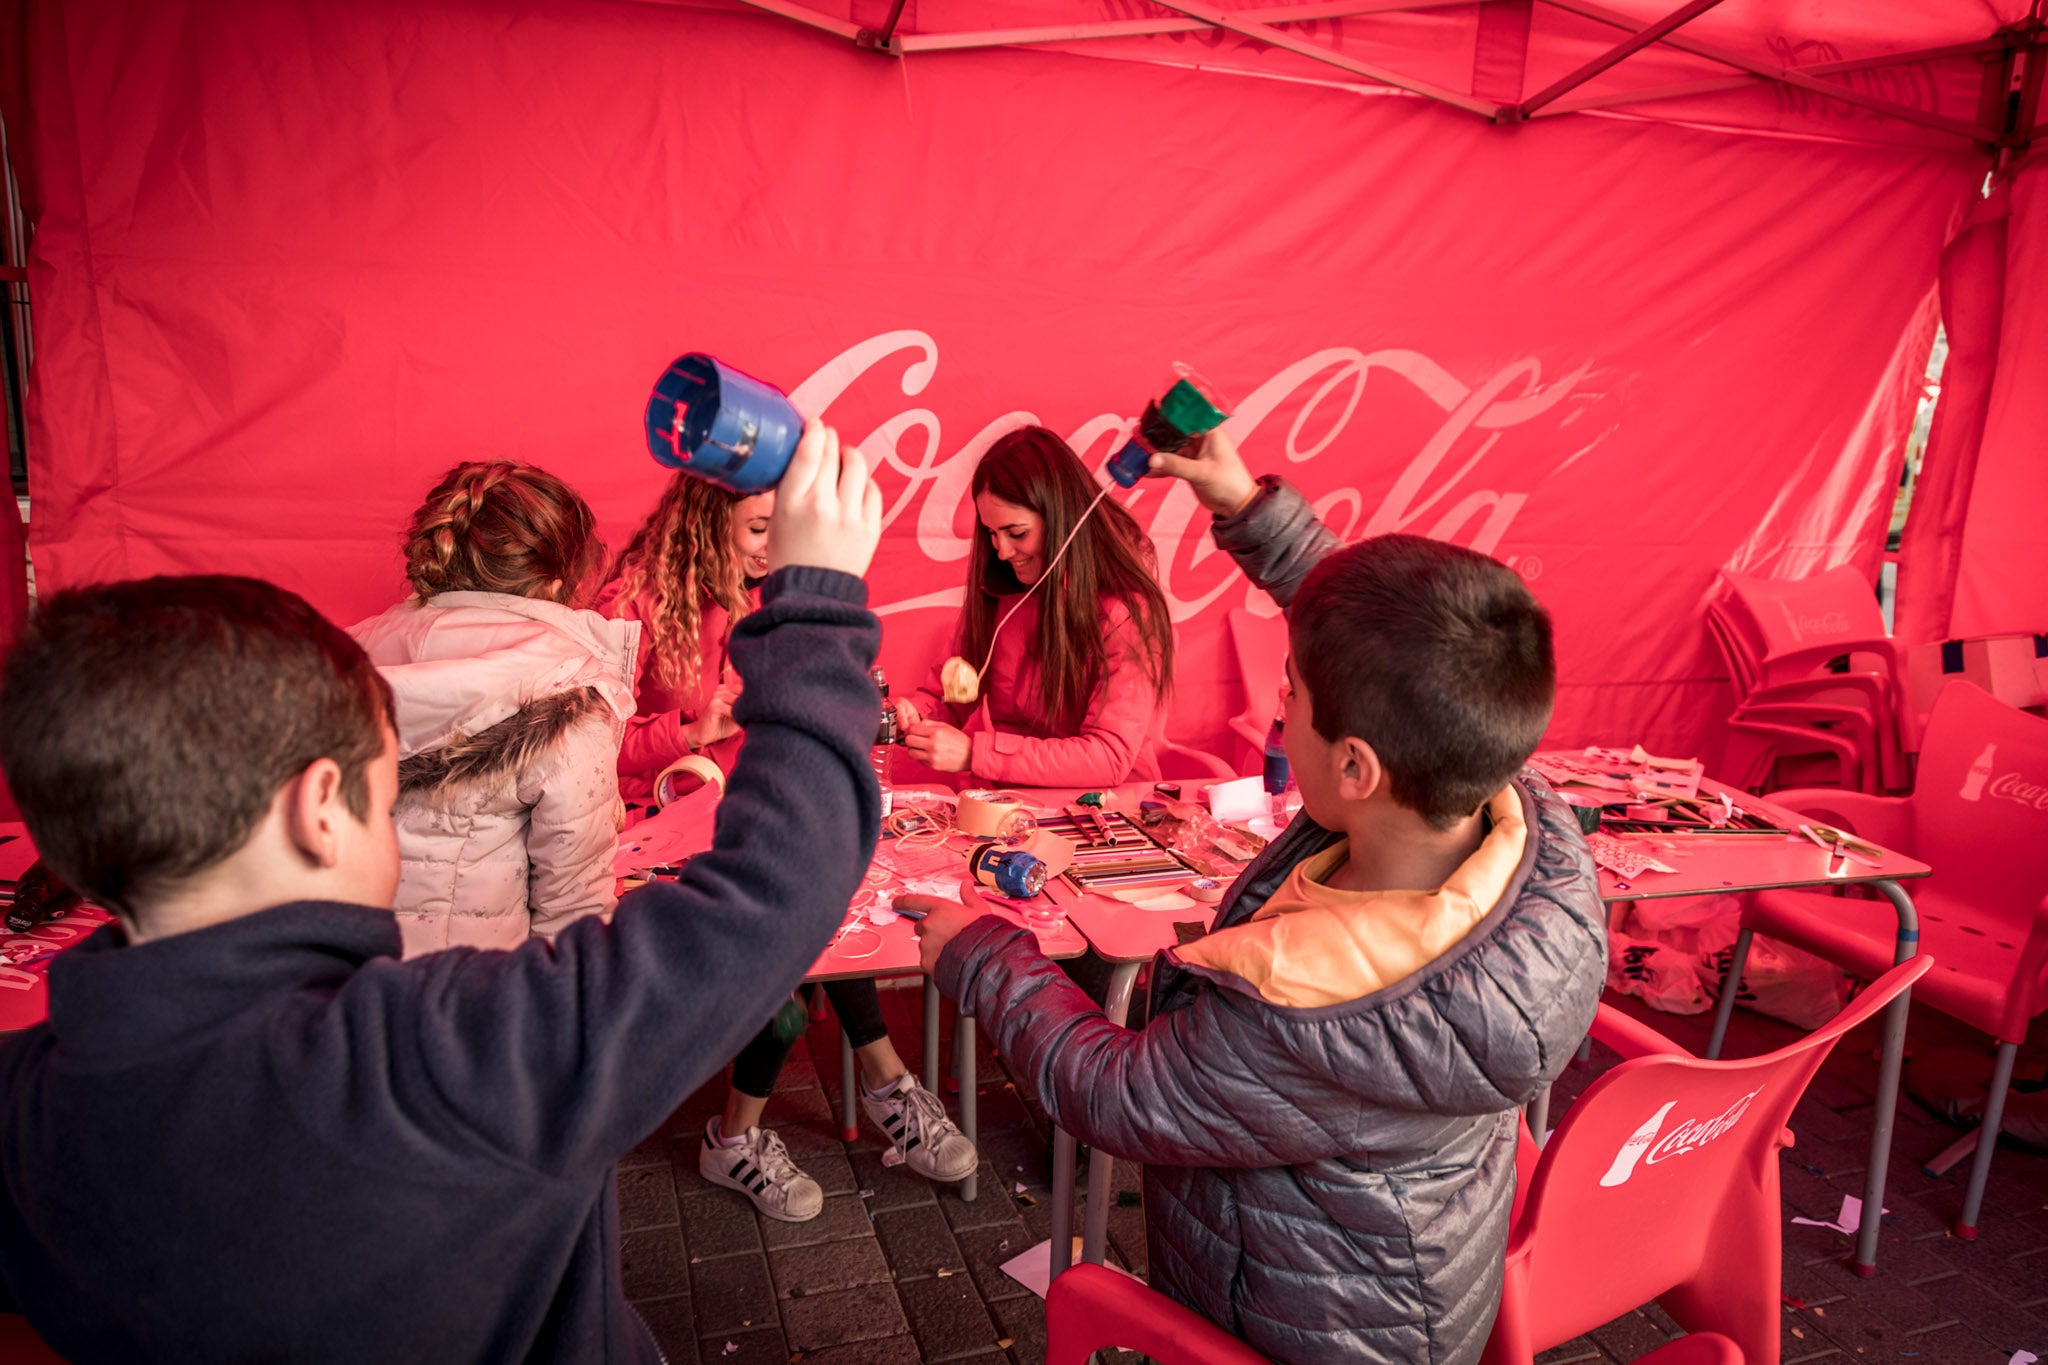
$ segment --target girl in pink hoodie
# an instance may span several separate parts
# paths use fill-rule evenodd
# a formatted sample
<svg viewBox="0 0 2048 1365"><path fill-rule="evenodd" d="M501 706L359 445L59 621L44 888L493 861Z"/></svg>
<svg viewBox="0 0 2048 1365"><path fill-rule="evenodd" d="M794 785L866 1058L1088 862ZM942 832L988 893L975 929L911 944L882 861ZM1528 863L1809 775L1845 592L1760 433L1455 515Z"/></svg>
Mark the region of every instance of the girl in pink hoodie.
<svg viewBox="0 0 2048 1365"><path fill-rule="evenodd" d="M1173 631L1164 597L1154 578L1152 546L1128 511L1109 498L1094 509L1055 568L1052 563L1099 488L1066 441L1043 427L1025 427L997 439L976 468L970 488L985 536L970 557L965 599L955 641L957 654L982 671L980 703L956 707L944 702L937 669L924 689L896 703L907 749L931 768L999 786L1094 787L1159 777L1156 751L1173 672ZM1051 577L1010 613L1050 569Z"/></svg>
<svg viewBox="0 0 2048 1365"><path fill-rule="evenodd" d="M740 684L724 667L732 626L756 604L751 582L766 574L766 532L776 493L743 496L679 472L623 554L600 601L601 611L641 623L646 638L638 680L638 706L619 756L620 786L630 796L649 796L665 769L691 752L704 752L729 770L742 738L730 715ZM822 1188L795 1164L776 1131L760 1126L766 1102L803 1026L800 1010L781 1032L771 1020L734 1060L725 1110L708 1124L697 1157L704 1178L746 1195L763 1215L782 1221L806 1221L822 1211ZM975 1145L949 1120L939 1099L919 1085L890 1041L873 979L828 982L824 988L860 1064L862 1108L913 1171L937 1181L961 1181L979 1164Z"/></svg>

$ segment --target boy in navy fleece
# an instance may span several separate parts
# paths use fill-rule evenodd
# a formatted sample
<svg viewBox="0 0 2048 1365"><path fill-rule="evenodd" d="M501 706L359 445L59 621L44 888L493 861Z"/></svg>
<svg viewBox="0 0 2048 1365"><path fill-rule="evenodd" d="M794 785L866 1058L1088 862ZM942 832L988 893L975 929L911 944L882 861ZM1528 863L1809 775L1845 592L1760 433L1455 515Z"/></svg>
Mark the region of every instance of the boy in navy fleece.
<svg viewBox="0 0 2048 1365"><path fill-rule="evenodd" d="M0 1287L69 1361L654 1361L658 1352L622 1296L612 1166L745 1042L799 980L840 919L873 848L880 802L870 767L878 629L860 580L879 538L880 502L862 457L814 424L779 489L761 608L737 628L731 654L747 684L736 714L750 736L725 796L715 843L681 878L633 896L609 925L594 918L512 952L456 950L403 963L389 903L399 873L390 810L397 788L389 692L359 647L291 593L247 578L162 578L61 592L43 607L0 678L0 756L44 861L119 919L51 966L51 1019L0 1048Z"/></svg>

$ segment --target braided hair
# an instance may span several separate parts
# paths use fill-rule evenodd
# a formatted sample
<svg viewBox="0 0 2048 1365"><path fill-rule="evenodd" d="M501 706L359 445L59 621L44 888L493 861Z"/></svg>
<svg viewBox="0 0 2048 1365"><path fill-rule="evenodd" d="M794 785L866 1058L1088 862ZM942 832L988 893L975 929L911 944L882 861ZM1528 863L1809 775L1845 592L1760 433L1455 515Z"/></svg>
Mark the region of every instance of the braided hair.
<svg viewBox="0 0 2048 1365"><path fill-rule="evenodd" d="M530 464L504 460L460 463L445 474L413 516L405 542L406 574L422 601L447 591L487 591L575 604L604 557L593 514L583 498L556 477Z"/></svg>

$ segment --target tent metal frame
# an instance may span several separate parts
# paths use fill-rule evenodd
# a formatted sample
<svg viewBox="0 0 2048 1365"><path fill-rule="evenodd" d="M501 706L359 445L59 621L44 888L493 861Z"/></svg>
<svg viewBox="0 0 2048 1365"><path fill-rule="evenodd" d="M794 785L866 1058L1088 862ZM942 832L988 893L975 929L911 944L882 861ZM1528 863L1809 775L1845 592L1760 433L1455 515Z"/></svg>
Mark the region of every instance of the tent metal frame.
<svg viewBox="0 0 2048 1365"><path fill-rule="evenodd" d="M1968 122L1899 103L1825 77L1998 51L2029 54L2024 80L2036 96L2023 100L2030 115L2036 107L2041 71L2048 58L2039 3L2027 23L1973 42L1858 59L1789 66L1768 62L1680 31L1722 0L1691 0L1648 26L1590 0L1540 0L1558 11L1622 30L1629 36L1547 87L1515 103L1498 103L1427 82L1334 50L1280 27L1301 22L1470 5L1471 0L1339 0L1226 9L1203 0L1152 0L1176 16L948 33L899 33L905 0L895 0L883 27L871 30L821 13L795 0L740 0L740 3L842 38L864 49L892 56L1000 47L1079 42L1216 30L1238 34L1387 87L1418 94L1501 124L1709 94L1771 82L1995 148L2022 147L2048 125L2027 121L2012 130ZM1735 74L1643 89L1564 97L1638 52L1657 44L1733 68Z"/></svg>

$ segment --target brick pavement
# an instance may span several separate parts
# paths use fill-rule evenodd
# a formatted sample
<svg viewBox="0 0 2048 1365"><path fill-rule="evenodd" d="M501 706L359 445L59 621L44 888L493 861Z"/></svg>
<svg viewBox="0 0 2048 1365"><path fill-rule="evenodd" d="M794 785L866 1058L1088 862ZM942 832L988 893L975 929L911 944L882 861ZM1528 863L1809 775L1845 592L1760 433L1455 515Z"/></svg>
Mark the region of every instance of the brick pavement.
<svg viewBox="0 0 2048 1365"><path fill-rule="evenodd" d="M832 1021L815 1024L786 1070L766 1117L827 1195L822 1215L795 1226L761 1219L746 1200L697 1176L694 1145L723 1098L722 1080L691 1096L659 1133L620 1164L620 1205L626 1290L674 1365L889 1365L914 1361L1040 1365L1044 1338L1042 1303L995 1267L1049 1234L1049 1176L1043 1111L984 1046L979 1063L981 1195L974 1203L880 1161L881 1139L870 1129L850 1144L837 1138L837 1031ZM2048 1359L2048 1155L2003 1144L1994 1167L1978 1242L1961 1243L1946 1232L1960 1206L1967 1165L1936 1181L1919 1169L1958 1132L1913 1103L1904 1103L1894 1138L1888 1218L1875 1279L1859 1280L1842 1265L1850 1238L1808 1226L1785 1228L1783 1362L1877 1360L2003 1365L2022 1349ZM1784 1156L1785 1215L1834 1216L1843 1194L1860 1195L1875 1072L1873 1028L1843 1041L1793 1119L1798 1145ZM1547 1365L1634 1360L1680 1330L1652 1304L1540 1357ZM1119 1162L1111 1224L1112 1257L1142 1275L1146 1264L1135 1167ZM914 1062L922 1053L920 992L886 989L882 996L899 1052ZM1791 1028L1738 1011L1728 1047L1731 1056L1766 1051L1796 1036ZM1632 1001L1618 1002L1690 1048L1703 1047L1708 1018L1655 1015ZM1970 1045L1964 1032L1924 1010L1913 1015L1912 1048ZM1557 1087L1560 1107L1614 1059L1597 1053L1589 1068L1570 1070ZM2048 1039L2039 1027L2017 1074L2039 1077Z"/></svg>

